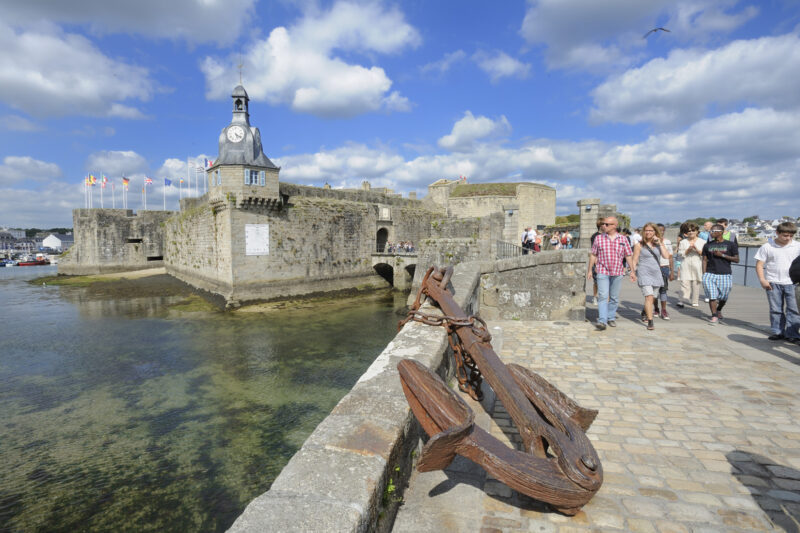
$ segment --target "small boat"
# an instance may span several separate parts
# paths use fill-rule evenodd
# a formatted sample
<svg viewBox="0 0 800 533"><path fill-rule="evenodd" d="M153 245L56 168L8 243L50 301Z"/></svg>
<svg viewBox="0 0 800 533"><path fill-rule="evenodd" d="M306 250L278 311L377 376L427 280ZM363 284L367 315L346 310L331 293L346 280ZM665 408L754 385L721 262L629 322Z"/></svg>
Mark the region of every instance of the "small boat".
<svg viewBox="0 0 800 533"><path fill-rule="evenodd" d="M10 267L17 266L17 262L10 259L2 259L4 260L0 260L0 267Z"/></svg>
<svg viewBox="0 0 800 533"><path fill-rule="evenodd" d="M49 261L45 259L32 259L28 259L22 260L18 262L18 266L39 266L48 265Z"/></svg>

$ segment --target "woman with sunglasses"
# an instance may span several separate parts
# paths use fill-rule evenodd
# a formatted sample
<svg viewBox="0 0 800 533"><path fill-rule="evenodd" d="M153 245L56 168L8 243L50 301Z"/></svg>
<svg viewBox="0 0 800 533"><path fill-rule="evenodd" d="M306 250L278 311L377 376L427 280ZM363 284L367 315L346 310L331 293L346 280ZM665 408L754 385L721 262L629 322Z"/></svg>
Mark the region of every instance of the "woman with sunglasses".
<svg viewBox="0 0 800 533"><path fill-rule="evenodd" d="M635 274L632 279L637 282L645 299L642 319L647 321L647 330L654 330L653 316L654 300L664 282L660 264L661 257L669 257L669 251L665 248L656 224L648 221L643 227L641 241L636 243L634 247L631 267Z"/></svg>

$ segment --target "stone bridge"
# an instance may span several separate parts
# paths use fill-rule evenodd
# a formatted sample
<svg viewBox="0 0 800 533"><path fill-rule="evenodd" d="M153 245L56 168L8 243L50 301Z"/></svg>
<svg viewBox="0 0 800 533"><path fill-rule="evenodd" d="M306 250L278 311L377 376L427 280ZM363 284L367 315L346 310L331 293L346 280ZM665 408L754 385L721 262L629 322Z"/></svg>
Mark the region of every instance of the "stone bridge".
<svg viewBox="0 0 800 533"><path fill-rule="evenodd" d="M372 265L374 269L378 274L389 282L395 289L402 290L406 290L410 287L413 280L418 258L417 254L413 253L405 253L401 254L391 253L374 253L372 256Z"/></svg>

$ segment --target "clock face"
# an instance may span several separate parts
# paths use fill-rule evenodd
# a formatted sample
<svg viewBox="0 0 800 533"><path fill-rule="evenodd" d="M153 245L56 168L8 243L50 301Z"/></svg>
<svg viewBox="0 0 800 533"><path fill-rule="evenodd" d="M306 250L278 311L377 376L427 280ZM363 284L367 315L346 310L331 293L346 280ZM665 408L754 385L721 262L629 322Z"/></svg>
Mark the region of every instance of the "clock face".
<svg viewBox="0 0 800 533"><path fill-rule="evenodd" d="M245 132L242 127L238 126L231 126L227 131L227 138L232 142L240 142L244 137Z"/></svg>

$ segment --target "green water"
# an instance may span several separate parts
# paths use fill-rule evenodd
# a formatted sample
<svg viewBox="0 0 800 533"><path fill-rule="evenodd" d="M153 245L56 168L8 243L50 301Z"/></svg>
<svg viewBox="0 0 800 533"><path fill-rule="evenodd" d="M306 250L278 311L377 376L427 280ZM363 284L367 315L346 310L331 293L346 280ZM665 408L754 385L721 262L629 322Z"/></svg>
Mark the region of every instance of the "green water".
<svg viewBox="0 0 800 533"><path fill-rule="evenodd" d="M0 531L225 531L252 498L267 490L286 462L394 335L404 298L391 292L266 313L226 313L176 314L168 306L184 299L183 295L114 297L75 287L33 286L22 280L52 273L45 267L0 269L0 304L3 310L0 343Z"/></svg>

